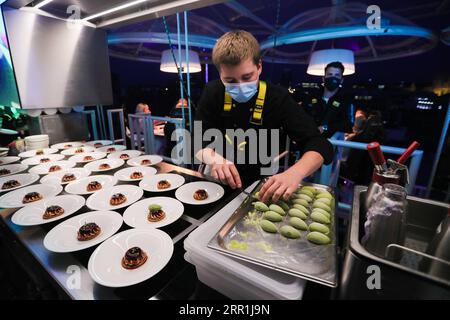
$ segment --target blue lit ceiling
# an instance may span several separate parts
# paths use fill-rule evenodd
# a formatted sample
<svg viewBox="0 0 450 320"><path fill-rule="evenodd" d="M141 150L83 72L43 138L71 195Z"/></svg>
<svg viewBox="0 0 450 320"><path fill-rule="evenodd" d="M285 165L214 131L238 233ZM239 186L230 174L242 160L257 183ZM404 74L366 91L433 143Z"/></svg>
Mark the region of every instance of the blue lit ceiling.
<svg viewBox="0 0 450 320"><path fill-rule="evenodd" d="M433 48L439 44L439 32L449 25L450 9L449 1L430 1L425 3L421 1L378 1L381 11L381 29L369 30L366 25L367 15L366 10L371 1L354 2L317 0L313 1L285 0L242 0L227 2L195 10L189 12L189 43L200 55L203 62L209 61L212 47L219 36L228 30L240 28L252 32L260 41L265 61L277 63L296 64L306 64L311 53L316 50L332 48L344 48L354 50L356 62L366 62L386 60L420 54ZM138 61L159 62L161 51L168 48L168 39L162 19L156 19L109 30L110 56ZM176 16L168 16L167 21L172 43L177 41Z"/></svg>

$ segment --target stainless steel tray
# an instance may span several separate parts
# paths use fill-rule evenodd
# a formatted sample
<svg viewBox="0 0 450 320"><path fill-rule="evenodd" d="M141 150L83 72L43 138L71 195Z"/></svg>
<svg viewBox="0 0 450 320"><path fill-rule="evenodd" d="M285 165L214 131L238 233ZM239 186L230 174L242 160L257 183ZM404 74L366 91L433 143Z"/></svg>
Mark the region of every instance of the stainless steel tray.
<svg viewBox="0 0 450 320"><path fill-rule="evenodd" d="M279 234L269 234L262 230L259 224L249 224L246 219L248 212L252 210L253 195L262 187L263 182L261 181L224 225L209 242L208 247L226 255L311 281L331 287L337 287L337 259L336 226L334 210L331 215L330 234L331 243L327 245L316 245L311 243L306 239L307 231L301 231L301 238L294 240L285 238ZM323 189L333 194L336 202L336 197L331 187L310 183L302 183L301 186L312 186L316 188ZM232 239L242 243L246 248L234 250L227 247ZM308 216L307 223L311 222ZM283 221L281 225L288 224ZM337 204L335 201L335 209Z"/></svg>

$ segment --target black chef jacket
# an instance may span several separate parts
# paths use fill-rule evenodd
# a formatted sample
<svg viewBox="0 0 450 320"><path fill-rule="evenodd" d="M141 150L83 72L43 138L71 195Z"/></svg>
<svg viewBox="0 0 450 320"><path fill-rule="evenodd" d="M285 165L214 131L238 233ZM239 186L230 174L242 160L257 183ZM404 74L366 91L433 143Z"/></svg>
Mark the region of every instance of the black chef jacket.
<svg viewBox="0 0 450 320"><path fill-rule="evenodd" d="M197 121L202 121L202 126L203 132L212 128L219 129L224 136L226 129L241 129L245 131L250 128L261 129L280 129L288 135L300 148L302 152L315 151L321 154L326 164L331 163L333 156L333 148L327 139L321 136L312 118L300 107L295 102L289 94L287 90L279 86L267 82L267 87L262 117L262 124L258 125L251 123L253 112L258 94L245 103L238 103L233 100L231 111L224 111L224 100L225 88L223 84L220 80L208 82L205 88L198 104L198 108L195 119ZM246 185L260 178L260 173L261 163L255 164L237 164L235 159L228 159L235 163L244 185ZM210 142L204 142L202 147L206 147ZM283 141L280 141L280 148L284 145ZM223 139L225 144L227 143L226 139ZM238 146L238 140L234 143ZM240 151L234 151L236 155ZM248 147L245 152L249 153ZM246 159L249 159L248 153Z"/></svg>
<svg viewBox="0 0 450 320"><path fill-rule="evenodd" d="M317 94L313 94L307 97L305 101L303 101L303 105L308 113L312 116L317 126L327 126L327 130L323 132L323 135L328 138L332 136L336 132L341 132L348 133L352 132L352 105L350 101L343 96L341 90L338 90L336 94L328 99L328 103L322 98L323 94L323 89Z"/></svg>

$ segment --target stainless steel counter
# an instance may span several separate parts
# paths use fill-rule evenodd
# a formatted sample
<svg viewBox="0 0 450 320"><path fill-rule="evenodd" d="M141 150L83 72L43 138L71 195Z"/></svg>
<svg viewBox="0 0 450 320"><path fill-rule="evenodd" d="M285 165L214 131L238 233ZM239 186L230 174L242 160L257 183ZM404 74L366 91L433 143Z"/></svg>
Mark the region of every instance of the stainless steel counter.
<svg viewBox="0 0 450 320"><path fill-rule="evenodd" d="M161 294L166 287L172 286L184 286L181 284L173 283L173 281L186 281L186 274L190 277L195 277L195 273L185 271L191 267L183 258L184 252L182 241L186 236L236 196L239 192L228 189L222 199L199 212L199 208L188 208L185 204L185 212L179 220L166 228L161 228L173 238L175 248L173 256L166 267L156 276L140 284L125 288L109 288L96 284L91 278L87 269L87 263L90 255L95 248L86 249L81 252L61 254L50 252L43 247L43 240L47 232L59 223L57 222L47 225L31 227L21 227L11 223L11 216L18 209L5 209L0 212L0 224L11 232L12 237L7 237L9 241L16 243L17 248L25 248L45 271L56 284L66 293L69 298L86 300L95 299L154 299L167 298L167 295ZM200 173L166 163L161 163L156 167L160 173L175 171L193 179L203 178ZM130 229L124 224L120 231ZM85 208L79 213L89 211L89 209ZM145 192L144 197L149 196Z"/></svg>

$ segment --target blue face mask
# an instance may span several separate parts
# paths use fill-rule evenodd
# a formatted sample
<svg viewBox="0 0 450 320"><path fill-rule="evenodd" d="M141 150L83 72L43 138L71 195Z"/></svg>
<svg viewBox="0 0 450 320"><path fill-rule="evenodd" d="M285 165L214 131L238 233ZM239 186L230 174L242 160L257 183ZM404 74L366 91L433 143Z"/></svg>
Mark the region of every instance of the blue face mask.
<svg viewBox="0 0 450 320"><path fill-rule="evenodd" d="M242 83L225 83L225 90L231 95L232 99L239 103L244 103L248 101L256 94L257 90L258 79L254 81Z"/></svg>

